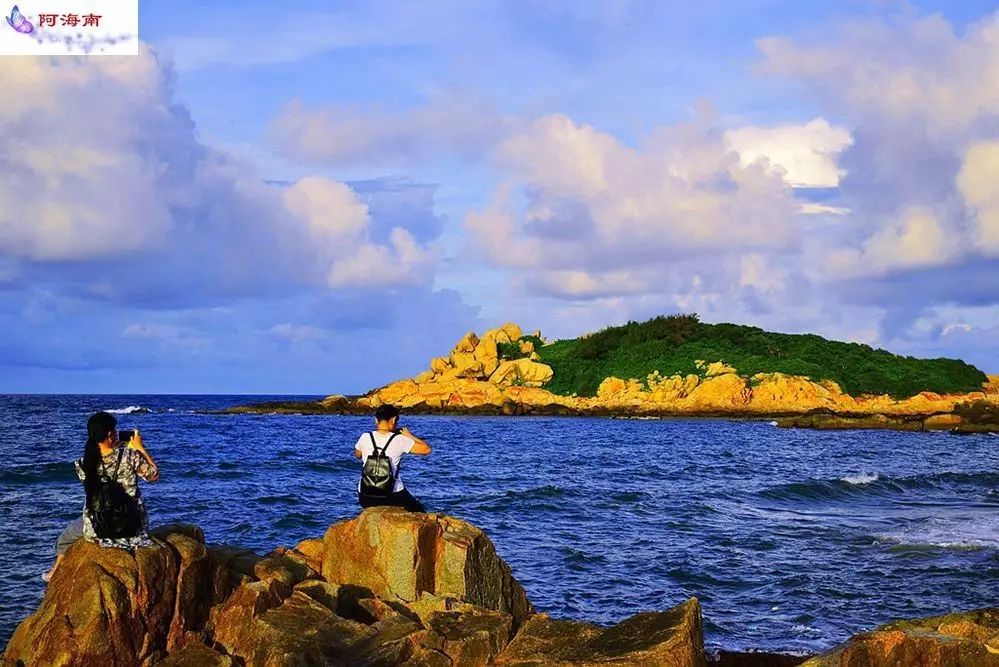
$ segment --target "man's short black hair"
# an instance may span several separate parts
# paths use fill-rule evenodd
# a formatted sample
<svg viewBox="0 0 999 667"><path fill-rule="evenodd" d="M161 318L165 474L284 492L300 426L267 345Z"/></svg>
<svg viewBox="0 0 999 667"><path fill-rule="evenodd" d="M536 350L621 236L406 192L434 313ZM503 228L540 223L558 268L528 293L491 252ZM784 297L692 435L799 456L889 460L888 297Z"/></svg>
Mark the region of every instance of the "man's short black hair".
<svg viewBox="0 0 999 667"><path fill-rule="evenodd" d="M378 407L375 413L375 417L378 422L387 421L393 418L397 418L401 412L395 406L386 404Z"/></svg>

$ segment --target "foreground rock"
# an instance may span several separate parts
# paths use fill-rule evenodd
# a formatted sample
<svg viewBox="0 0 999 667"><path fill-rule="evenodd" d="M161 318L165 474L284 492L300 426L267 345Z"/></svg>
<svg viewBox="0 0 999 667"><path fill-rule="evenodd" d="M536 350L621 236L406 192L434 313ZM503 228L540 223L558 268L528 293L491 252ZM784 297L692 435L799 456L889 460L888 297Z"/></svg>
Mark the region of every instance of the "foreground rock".
<svg viewBox="0 0 999 667"><path fill-rule="evenodd" d="M857 635L844 644L803 664L810 667L999 667L999 607L893 623L881 627L874 631Z"/></svg>
<svg viewBox="0 0 999 667"><path fill-rule="evenodd" d="M534 611L522 587L512 576L509 566L500 558L488 537L479 529L463 521L442 515L399 512L385 508L375 508L363 513L356 519L331 526L323 539L322 577L331 583L364 587L379 598L407 603L418 601L424 592L441 597L459 599L477 606L511 615L517 627Z"/></svg>
<svg viewBox="0 0 999 667"><path fill-rule="evenodd" d="M200 530L192 526L173 526L156 532L154 546L131 553L82 541L71 547L51 582L38 611L19 625L0 662L6 665L164 665L168 666L419 665L565 664L566 660L581 660L580 664L635 664L702 665L703 658L700 611L695 600L663 614L644 614L607 630L574 622L591 640L570 652L563 642L552 640L550 629L557 622L535 614L523 590L484 532L464 521L436 514L410 514L394 508L373 508L354 519L332 525L323 537L304 541L293 548L279 548L263 556L234 546L206 546Z"/></svg>
<svg viewBox="0 0 999 667"><path fill-rule="evenodd" d="M139 666L196 667L333 665L434 667L647 665L661 667L706 667L699 602L693 598L667 611L641 613L608 628L535 614L525 594L485 533L455 518L432 514L410 514L394 508L376 508L330 527L324 536L261 555L237 547L207 546L198 527L176 525L155 532L155 545L132 553L81 542L71 547L49 585L39 609L17 628L0 662L4 666ZM994 609L893 624L860 636L809 663L816 666L999 667L999 610ZM790 657L759 654L728 654L723 664L735 667L783 667L796 663Z"/></svg>
<svg viewBox="0 0 999 667"><path fill-rule="evenodd" d="M703 637L700 606L695 598L666 612L638 614L610 628L602 628L586 623L552 620L546 615L534 615L524 626L497 661L498 665L526 667L620 665L659 667L702 667L707 664L703 647Z"/></svg>
<svg viewBox="0 0 999 667"><path fill-rule="evenodd" d="M104 549L83 540L73 545L52 578L40 608L17 628L4 653L4 665L151 665L188 642L201 640L199 634L212 604L208 554L200 529L192 526L174 526L154 532L155 546L138 550L133 554L123 550Z"/></svg>

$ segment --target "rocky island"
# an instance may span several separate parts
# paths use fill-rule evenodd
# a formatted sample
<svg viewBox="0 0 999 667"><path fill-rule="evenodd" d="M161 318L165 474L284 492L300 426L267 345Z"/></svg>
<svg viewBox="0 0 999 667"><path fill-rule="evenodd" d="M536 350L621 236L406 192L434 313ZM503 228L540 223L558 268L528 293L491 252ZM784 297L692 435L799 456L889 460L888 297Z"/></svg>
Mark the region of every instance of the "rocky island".
<svg viewBox="0 0 999 667"><path fill-rule="evenodd" d="M464 521L438 514L412 514L393 508L375 508L329 527L324 536L260 555L239 547L207 544L199 527L178 524L154 531L154 546L130 551L101 548L84 540L72 546L52 579L39 609L19 625L0 660L2 666L133 666L194 667L334 665L478 666L607 666L705 667L710 662L703 645L701 606L694 597L668 610L640 613L608 628L538 613L486 534ZM840 665L883 667L999 667L999 609L993 608L890 624L854 638L804 663L813 667ZM724 653L711 658L731 667L779 667L801 663L806 657Z"/></svg>
<svg viewBox="0 0 999 667"><path fill-rule="evenodd" d="M353 397L333 395L316 402L274 402L231 408L226 412L368 413L380 404L391 403L414 413L658 417L675 416L779 419L780 426L818 428L887 428L903 430L947 430L959 433L999 431L999 376L989 376L961 360L902 357L861 344L831 341L812 335L777 334L741 325L700 323L695 315L669 316L611 328L577 339L548 342L539 330L527 335L513 322L482 334L466 333L447 355L431 359L427 371Z"/></svg>

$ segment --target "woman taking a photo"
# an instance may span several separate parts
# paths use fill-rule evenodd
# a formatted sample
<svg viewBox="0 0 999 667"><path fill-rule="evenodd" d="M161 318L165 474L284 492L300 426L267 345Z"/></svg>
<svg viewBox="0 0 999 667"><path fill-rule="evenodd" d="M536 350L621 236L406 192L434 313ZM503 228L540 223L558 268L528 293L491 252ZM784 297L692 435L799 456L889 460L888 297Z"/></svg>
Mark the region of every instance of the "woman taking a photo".
<svg viewBox="0 0 999 667"><path fill-rule="evenodd" d="M115 417L107 412L98 412L91 416L87 423L88 435L82 459L75 461L77 475L84 485L85 503L82 517L69 525L58 538L56 547L57 557L52 569L42 577L46 580L50 579L68 547L82 537L103 547L132 549L153 544L149 538L147 514L138 485L139 477L148 482L155 482L159 478L157 466L144 447L139 431L124 432L131 434L125 443L120 441Z"/></svg>

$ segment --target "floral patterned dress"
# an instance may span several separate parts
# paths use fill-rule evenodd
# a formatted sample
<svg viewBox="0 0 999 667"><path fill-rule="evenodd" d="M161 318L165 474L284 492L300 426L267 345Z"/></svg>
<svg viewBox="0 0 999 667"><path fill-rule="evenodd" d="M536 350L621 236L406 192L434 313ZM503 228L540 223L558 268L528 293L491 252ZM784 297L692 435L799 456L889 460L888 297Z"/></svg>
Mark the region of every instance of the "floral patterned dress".
<svg viewBox="0 0 999 667"><path fill-rule="evenodd" d="M110 480L114 472L120 452L121 459L117 472L116 480L123 486L126 492L137 500L142 520L142 527L138 536L126 538L98 538L94 530L85 503L83 514L83 535L85 539L98 543L101 547L108 547L128 549L152 545L148 532L147 514L138 484L139 477L147 481L156 478L158 468L136 450L128 447L121 447L113 450L102 457L102 465L98 465L98 474L102 480ZM81 481L85 480L82 459L75 461L77 476Z"/></svg>

